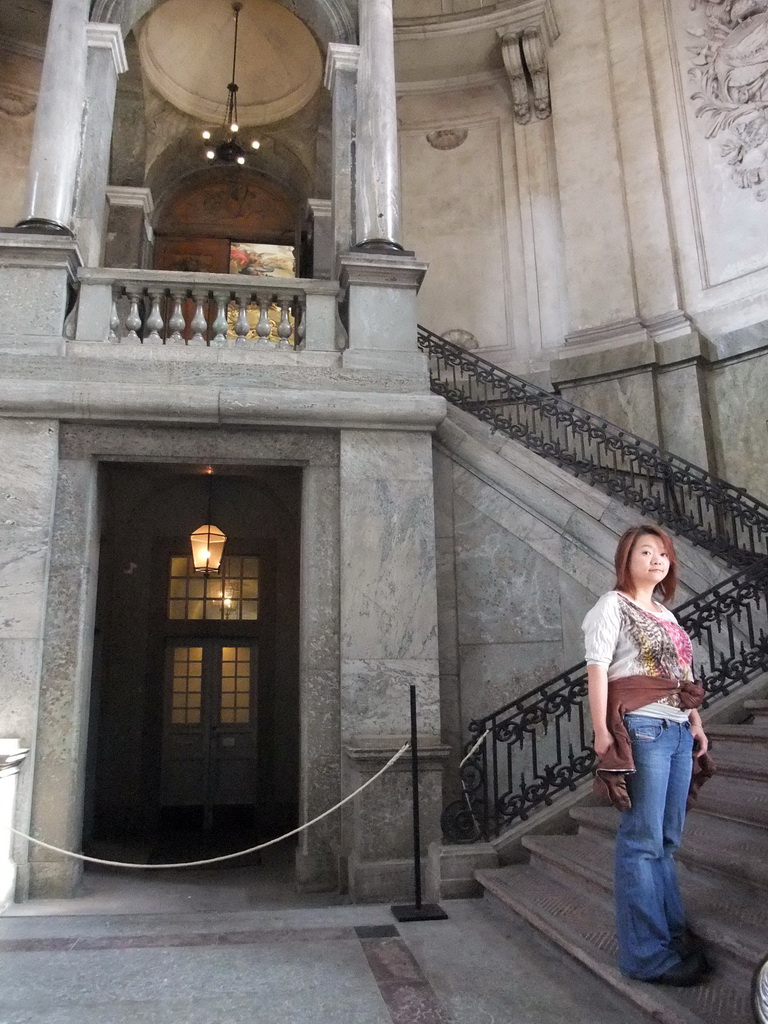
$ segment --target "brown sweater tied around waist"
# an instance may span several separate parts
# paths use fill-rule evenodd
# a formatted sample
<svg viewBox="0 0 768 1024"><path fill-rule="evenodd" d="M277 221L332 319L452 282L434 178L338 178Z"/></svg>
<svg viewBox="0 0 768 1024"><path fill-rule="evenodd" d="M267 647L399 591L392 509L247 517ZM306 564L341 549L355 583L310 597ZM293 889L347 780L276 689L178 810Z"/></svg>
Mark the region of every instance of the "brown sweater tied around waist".
<svg viewBox="0 0 768 1024"><path fill-rule="evenodd" d="M632 675L608 681L606 724L613 739L612 745L598 761L594 783L595 792L621 811L630 810L631 802L627 788L627 776L635 771L631 741L623 719L625 715L674 692L678 694L681 707L686 710L698 708L704 699L705 691L693 682L678 682L670 678L639 675ZM688 807L696 799L700 786L715 773L714 763L708 753L697 757L694 753L692 776L688 799Z"/></svg>

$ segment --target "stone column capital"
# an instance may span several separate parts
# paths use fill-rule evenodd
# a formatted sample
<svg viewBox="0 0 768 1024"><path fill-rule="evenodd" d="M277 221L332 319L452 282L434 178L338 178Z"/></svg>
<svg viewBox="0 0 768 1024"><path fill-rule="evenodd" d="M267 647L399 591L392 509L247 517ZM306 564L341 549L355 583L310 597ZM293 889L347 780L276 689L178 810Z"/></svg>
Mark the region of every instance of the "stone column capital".
<svg viewBox="0 0 768 1024"><path fill-rule="evenodd" d="M86 27L87 47L96 49L101 48L111 51L115 69L117 75L124 73L128 70L128 63L124 45L121 27L119 24L95 22L89 22Z"/></svg>
<svg viewBox="0 0 768 1024"><path fill-rule="evenodd" d="M337 74L345 72L357 73L360 59L360 47L356 45L331 42L328 47L324 76L324 86L333 93Z"/></svg>
<svg viewBox="0 0 768 1024"><path fill-rule="evenodd" d="M307 201L307 210L311 213L313 217L331 217L333 206L332 200L328 199L309 198Z"/></svg>

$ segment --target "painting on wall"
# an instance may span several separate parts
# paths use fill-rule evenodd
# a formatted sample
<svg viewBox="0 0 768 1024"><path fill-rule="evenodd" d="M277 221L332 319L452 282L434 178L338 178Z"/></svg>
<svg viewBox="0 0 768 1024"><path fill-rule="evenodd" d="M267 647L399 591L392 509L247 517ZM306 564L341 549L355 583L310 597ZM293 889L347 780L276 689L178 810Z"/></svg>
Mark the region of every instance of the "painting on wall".
<svg viewBox="0 0 768 1024"><path fill-rule="evenodd" d="M295 277L295 255L294 246L271 244L235 242L230 245L230 273L261 277L282 277L291 278Z"/></svg>

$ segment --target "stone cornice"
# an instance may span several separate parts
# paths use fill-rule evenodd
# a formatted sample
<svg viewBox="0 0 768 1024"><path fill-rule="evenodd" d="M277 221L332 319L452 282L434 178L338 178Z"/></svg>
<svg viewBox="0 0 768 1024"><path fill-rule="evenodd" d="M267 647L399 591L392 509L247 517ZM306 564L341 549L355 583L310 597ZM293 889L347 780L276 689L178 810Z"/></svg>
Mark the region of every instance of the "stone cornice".
<svg viewBox="0 0 768 1024"><path fill-rule="evenodd" d="M459 77L448 77L435 80L398 82L395 87L398 95L442 93L494 85L506 79L507 75L505 71L500 69L480 72Z"/></svg>
<svg viewBox="0 0 768 1024"><path fill-rule="evenodd" d="M121 27L117 24L107 23L89 22L86 28L87 44L89 48L102 48L111 51L115 69L118 75L124 73L128 70L128 63L123 40Z"/></svg>
<svg viewBox="0 0 768 1024"><path fill-rule="evenodd" d="M107 198L111 206L141 207L146 216L150 216L155 208L150 188L140 187L108 185L106 191Z"/></svg>
<svg viewBox="0 0 768 1024"><path fill-rule="evenodd" d="M344 254L341 260L340 284L344 290L350 285L380 285L386 287L419 288L430 265L407 256L370 254L350 252Z"/></svg>
<svg viewBox="0 0 768 1024"><path fill-rule="evenodd" d="M551 0L523 0L523 2L468 16L460 16L454 19L429 22L395 23L395 39L416 39L457 36L484 30L498 30L520 24L522 30L526 23L532 23L542 16L542 11L548 23L554 25L556 39L558 35Z"/></svg>
<svg viewBox="0 0 768 1024"><path fill-rule="evenodd" d="M350 72L357 74L360 57L360 47L356 45L339 43L329 43L324 73L324 85L329 91L333 91L337 73Z"/></svg>
<svg viewBox="0 0 768 1024"><path fill-rule="evenodd" d="M204 425L236 425L369 430L434 431L446 414L445 400L430 394L398 394L325 390L305 391L291 389L219 386L180 386L108 383L92 381L5 379L0 382L0 406L7 417L64 419L70 421Z"/></svg>

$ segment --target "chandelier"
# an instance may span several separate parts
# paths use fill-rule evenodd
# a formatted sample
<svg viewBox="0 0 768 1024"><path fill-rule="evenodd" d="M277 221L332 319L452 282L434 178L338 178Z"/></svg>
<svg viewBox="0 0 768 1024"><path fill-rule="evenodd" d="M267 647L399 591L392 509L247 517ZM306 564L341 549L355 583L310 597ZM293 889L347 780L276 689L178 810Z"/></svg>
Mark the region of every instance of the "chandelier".
<svg viewBox="0 0 768 1024"><path fill-rule="evenodd" d="M232 81L227 85L228 94L224 119L222 127L217 133L223 136L215 146L212 142L213 131L207 129L202 132L202 137L206 144L206 157L210 162L246 164L246 151L240 143L238 137L239 127L237 105L238 86L236 82L236 70L239 15L243 4L236 1L231 4L234 15L234 38L232 72ZM255 139L249 144L254 151L260 148L260 142Z"/></svg>

